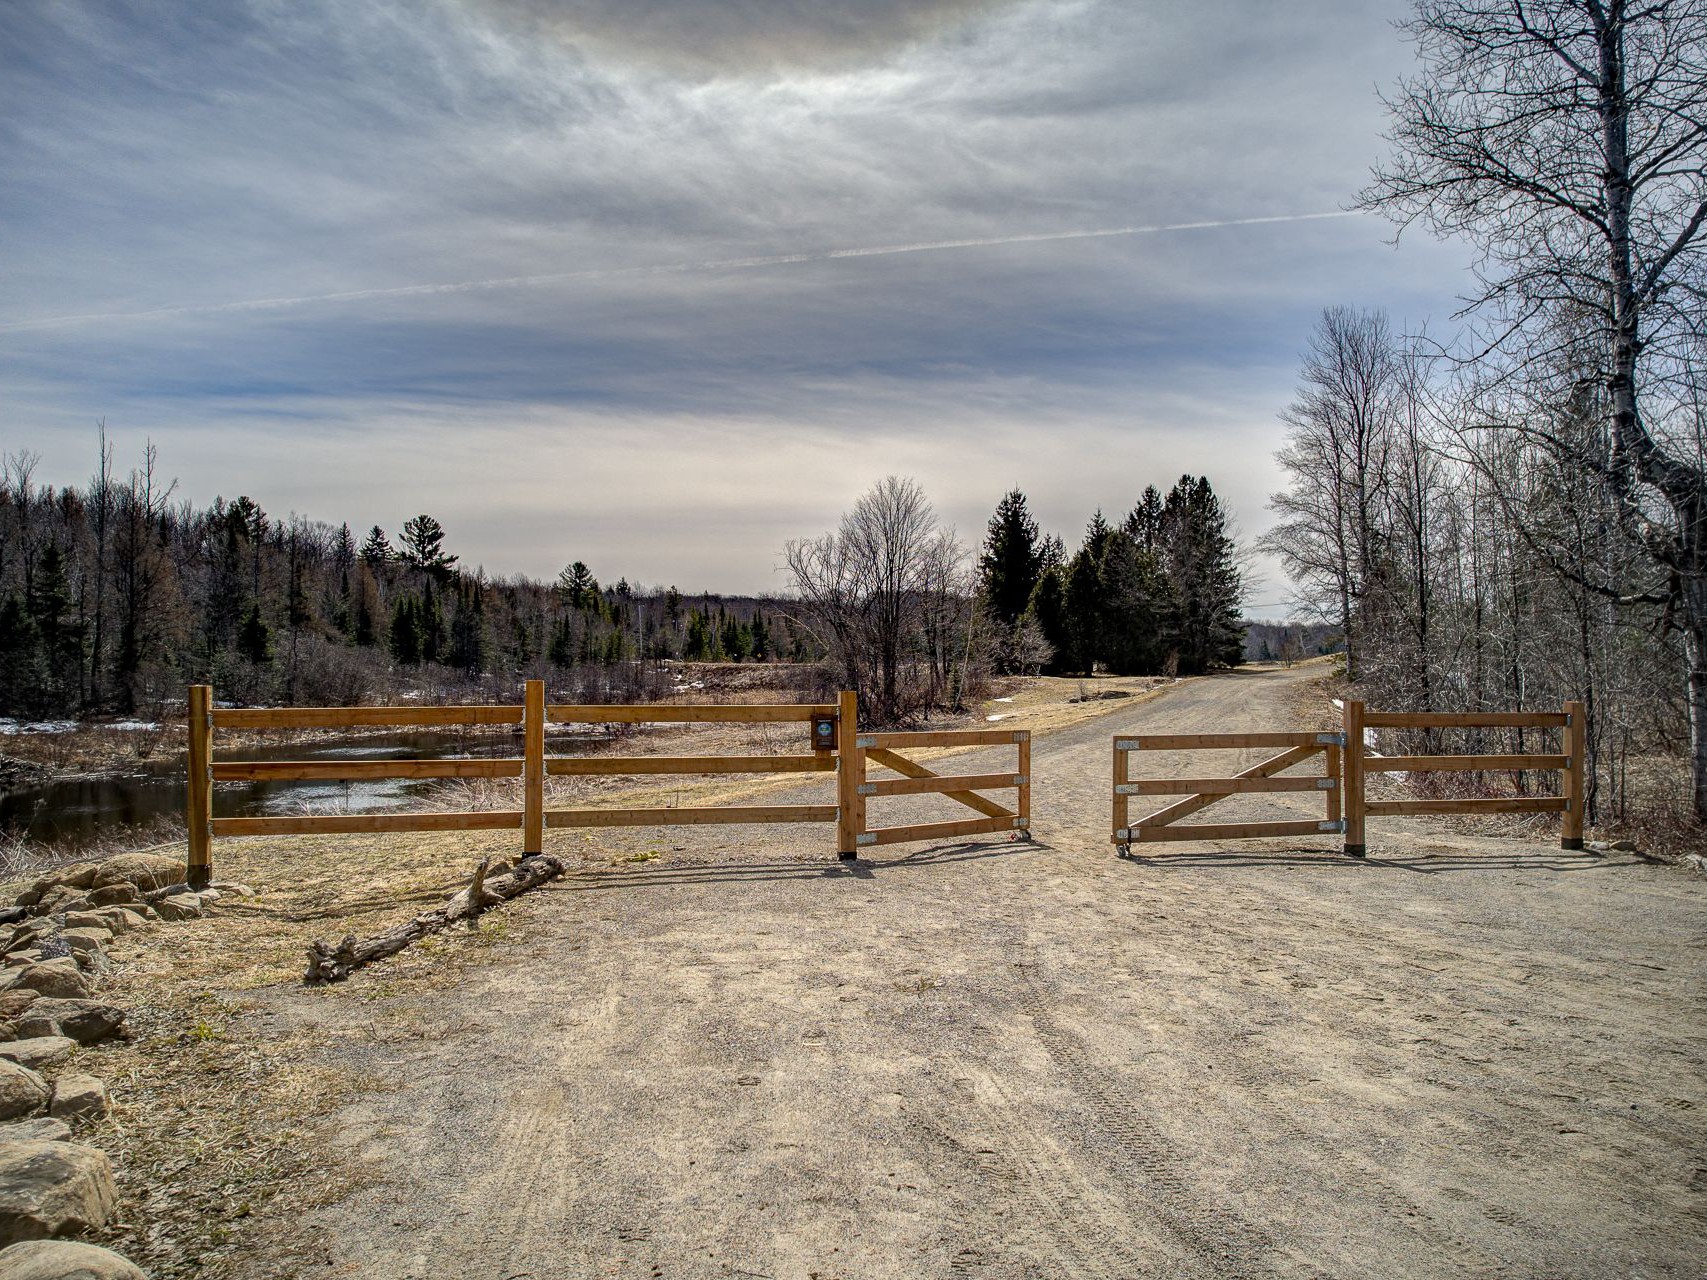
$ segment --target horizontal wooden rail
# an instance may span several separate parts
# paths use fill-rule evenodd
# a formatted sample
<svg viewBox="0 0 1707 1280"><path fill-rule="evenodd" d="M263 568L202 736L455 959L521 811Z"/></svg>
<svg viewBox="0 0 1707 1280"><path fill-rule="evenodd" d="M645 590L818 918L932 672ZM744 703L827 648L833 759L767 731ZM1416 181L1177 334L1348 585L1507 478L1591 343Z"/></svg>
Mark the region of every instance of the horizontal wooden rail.
<svg viewBox="0 0 1707 1280"><path fill-rule="evenodd" d="M1283 821L1185 825L1140 825L1114 832L1113 842L1118 844L1159 841L1212 841L1250 838L1312 836L1339 833L1343 828L1341 821Z"/></svg>
<svg viewBox="0 0 1707 1280"><path fill-rule="evenodd" d="M1458 813L1470 814L1512 812L1565 812L1570 805L1565 795L1544 797L1514 797L1367 801L1363 811L1370 816L1389 816Z"/></svg>
<svg viewBox="0 0 1707 1280"><path fill-rule="evenodd" d="M1483 712L1479 713L1383 712L1366 710L1363 717L1364 726L1370 728L1527 728L1564 727L1568 722L1568 715L1562 712Z"/></svg>
<svg viewBox="0 0 1707 1280"><path fill-rule="evenodd" d="M739 756L662 756L550 758L546 762L546 774L557 776L674 774L702 774L835 772L836 762L834 753L825 752L809 755Z"/></svg>
<svg viewBox="0 0 1707 1280"><path fill-rule="evenodd" d="M600 828L605 827L835 822L839 816L836 805L787 805L780 806L669 807L598 810L554 810L545 812L545 825L551 828Z"/></svg>
<svg viewBox="0 0 1707 1280"><path fill-rule="evenodd" d="M874 829L863 832L857 838L861 847L934 840L950 839L1015 830L1024 830L1028 824L1028 819L1016 817L990 818L920 824Z"/></svg>
<svg viewBox="0 0 1707 1280"><path fill-rule="evenodd" d="M1570 757L1565 755L1512 755L1469 755L1366 757L1363 767L1365 773L1477 771L1567 770L1570 766Z"/></svg>
<svg viewBox="0 0 1707 1280"><path fill-rule="evenodd" d="M859 794L866 796L889 796L950 793L958 791L1017 788L1023 785L1025 776L1015 773L890 779L866 782L859 785Z"/></svg>
<svg viewBox="0 0 1707 1280"><path fill-rule="evenodd" d="M695 705L647 704L642 705L548 704L545 711L548 721L554 723L756 723L805 722L821 715L833 715L838 711L835 705L806 704Z"/></svg>
<svg viewBox="0 0 1707 1280"><path fill-rule="evenodd" d="M903 749L908 748L1007 745L1029 740L1029 730L990 730L905 731L858 734L857 745L864 749Z"/></svg>
<svg viewBox="0 0 1707 1280"><path fill-rule="evenodd" d="M213 764L214 781L301 781L373 779L494 778L523 776L523 759L505 758L442 760L333 760L311 761L222 762Z"/></svg>
<svg viewBox="0 0 1707 1280"><path fill-rule="evenodd" d="M1248 733L1168 734L1159 735L1125 736L1115 739L1115 750L1122 751L1158 750L1185 751L1244 748L1315 747L1340 744L1340 735L1332 733L1292 732L1255 732Z"/></svg>
<svg viewBox="0 0 1707 1280"><path fill-rule="evenodd" d="M523 718L523 707L503 705L463 705L459 706L385 707L258 708L216 708L212 713L214 727L238 729L376 727L431 727L465 725L521 725Z"/></svg>
<svg viewBox="0 0 1707 1280"><path fill-rule="evenodd" d="M1125 782L1116 786L1116 794L1132 796L1178 794L1208 794L1225 795L1251 793L1307 792L1334 789L1338 779L1324 776L1299 777L1159 778Z"/></svg>
<svg viewBox="0 0 1707 1280"><path fill-rule="evenodd" d="M468 812L306 815L248 818L216 818L212 820L212 834L218 836L239 836L454 831L521 828L523 815L519 809Z"/></svg>

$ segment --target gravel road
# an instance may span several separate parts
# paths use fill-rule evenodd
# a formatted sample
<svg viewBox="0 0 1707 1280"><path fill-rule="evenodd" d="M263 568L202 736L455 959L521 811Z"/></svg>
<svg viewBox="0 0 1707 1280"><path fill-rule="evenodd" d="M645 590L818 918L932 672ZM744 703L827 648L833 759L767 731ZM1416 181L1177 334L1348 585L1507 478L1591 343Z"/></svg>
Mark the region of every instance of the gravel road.
<svg viewBox="0 0 1707 1280"><path fill-rule="evenodd" d="M1183 1276L1702 1276L1707 1255L1706 881L1625 855L1566 854L1547 842L1453 836L1436 823L1372 821L1368 862L1340 858L1331 840L1167 847L1147 861L1120 862L1107 844L1111 734L1289 728L1322 702L1306 669L1200 679L1035 742L1035 845L1004 840L881 850L852 868L837 866L828 828L698 829L613 836L610 854L659 848L660 860L599 866L513 908L510 941L455 990L411 997L425 1033L402 1047L333 1037L326 1052L389 1086L344 1108L325 1140L374 1184L272 1237L245 1275L403 1278L774 1277L778 1280ZM1164 757L1143 767L1193 775L1234 760ZM967 772L1010 767L1011 752L959 756ZM327 1017L332 1009L302 992L297 1017Z"/></svg>

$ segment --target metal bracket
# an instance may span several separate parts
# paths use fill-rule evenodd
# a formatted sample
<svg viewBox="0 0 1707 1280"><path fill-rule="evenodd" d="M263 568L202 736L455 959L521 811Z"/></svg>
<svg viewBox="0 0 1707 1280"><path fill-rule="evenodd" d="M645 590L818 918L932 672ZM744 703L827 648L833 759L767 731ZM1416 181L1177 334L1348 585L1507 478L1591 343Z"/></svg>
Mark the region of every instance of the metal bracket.
<svg viewBox="0 0 1707 1280"><path fill-rule="evenodd" d="M873 845L877 844L877 836L873 833L861 834L856 836L856 845L862 846Z"/></svg>
<svg viewBox="0 0 1707 1280"><path fill-rule="evenodd" d="M1029 829L1029 819L1016 817L1013 821L1013 826L1017 829Z"/></svg>
<svg viewBox="0 0 1707 1280"><path fill-rule="evenodd" d="M876 784L870 783L865 783L857 785L856 793L861 796L870 796L876 794Z"/></svg>
<svg viewBox="0 0 1707 1280"><path fill-rule="evenodd" d="M1323 733L1316 736L1316 745L1329 746L1327 745L1346 747L1346 739L1344 733Z"/></svg>
<svg viewBox="0 0 1707 1280"><path fill-rule="evenodd" d="M1013 738L1013 742L1018 743L1028 741L1030 737L1030 732L1025 730L1014 731Z"/></svg>
<svg viewBox="0 0 1707 1280"><path fill-rule="evenodd" d="M1028 775L1022 774L1016 774L1014 777L1014 785L1019 786L1025 786L1029 783Z"/></svg>
<svg viewBox="0 0 1707 1280"><path fill-rule="evenodd" d="M1323 833L1343 834L1345 829L1345 824L1343 820L1332 820L1330 821L1324 821L1318 824L1318 829Z"/></svg>
<svg viewBox="0 0 1707 1280"><path fill-rule="evenodd" d="M1321 777L1316 779L1317 789L1324 790L1329 790L1334 789L1337 785L1337 779L1332 777Z"/></svg>
<svg viewBox="0 0 1707 1280"><path fill-rule="evenodd" d="M1114 794L1118 796L1128 796L1140 794L1137 788L1138 784L1129 782L1116 784L1114 790Z"/></svg>
<svg viewBox="0 0 1707 1280"><path fill-rule="evenodd" d="M1135 738L1115 738L1114 743L1115 749L1120 750L1132 751L1141 749L1141 739Z"/></svg>
<svg viewBox="0 0 1707 1280"><path fill-rule="evenodd" d="M855 743L856 747L864 749L876 748L876 742L875 737L862 735L855 738Z"/></svg>
<svg viewBox="0 0 1707 1280"><path fill-rule="evenodd" d="M1130 841L1132 837L1130 828L1119 828L1114 833L1114 837L1117 843L1125 843Z"/></svg>

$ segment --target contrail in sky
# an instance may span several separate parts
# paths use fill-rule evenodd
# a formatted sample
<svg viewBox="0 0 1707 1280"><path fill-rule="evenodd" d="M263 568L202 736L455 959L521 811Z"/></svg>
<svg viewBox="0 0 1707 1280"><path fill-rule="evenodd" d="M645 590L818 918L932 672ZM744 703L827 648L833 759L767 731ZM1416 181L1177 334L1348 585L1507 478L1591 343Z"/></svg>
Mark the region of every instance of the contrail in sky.
<svg viewBox="0 0 1707 1280"><path fill-rule="evenodd" d="M265 310L317 304L425 296L543 285L562 282L738 270L905 254L1036 243L1131 236L1180 231L1308 221L1363 216L1360 210L1324 212L948 240L644 266L539 274L466 281L163 307L126 312L92 313L0 323L0 332L36 330L90 323Z"/></svg>

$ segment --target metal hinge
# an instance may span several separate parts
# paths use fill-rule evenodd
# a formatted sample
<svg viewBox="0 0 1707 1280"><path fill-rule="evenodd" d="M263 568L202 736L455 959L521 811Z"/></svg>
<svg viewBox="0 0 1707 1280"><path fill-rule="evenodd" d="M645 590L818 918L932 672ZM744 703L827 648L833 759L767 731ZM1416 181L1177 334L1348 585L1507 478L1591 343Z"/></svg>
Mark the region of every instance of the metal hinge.
<svg viewBox="0 0 1707 1280"><path fill-rule="evenodd" d="M1324 821L1318 824L1318 829L1325 833L1343 833L1345 829L1345 825L1343 820L1333 820L1331 821Z"/></svg>
<svg viewBox="0 0 1707 1280"><path fill-rule="evenodd" d="M855 746L864 749L874 748L876 745L875 737L869 736L856 736L855 741Z"/></svg>
<svg viewBox="0 0 1707 1280"><path fill-rule="evenodd" d="M856 793L861 796L870 796L876 794L876 784L872 783L865 783L857 785Z"/></svg>
<svg viewBox="0 0 1707 1280"><path fill-rule="evenodd" d="M1117 842L1130 842L1132 838L1131 828L1119 828L1114 833L1114 837Z"/></svg>
<svg viewBox="0 0 1707 1280"><path fill-rule="evenodd" d="M1013 821L1013 826L1017 829L1027 829L1029 826L1029 819L1016 817Z"/></svg>
<svg viewBox="0 0 1707 1280"><path fill-rule="evenodd" d="M877 836L874 834L861 834L856 836L856 845L860 846L873 845L877 843Z"/></svg>
<svg viewBox="0 0 1707 1280"><path fill-rule="evenodd" d="M1016 774L1014 777L1014 785L1019 786L1023 786L1028 785L1029 781L1028 775L1022 774Z"/></svg>
<svg viewBox="0 0 1707 1280"><path fill-rule="evenodd" d="M1334 789L1337 785L1337 779L1330 777L1321 777L1316 779L1317 789L1326 790Z"/></svg>
<svg viewBox="0 0 1707 1280"><path fill-rule="evenodd" d="M1317 735L1316 740L1317 745L1330 746L1346 747L1346 739L1344 733L1325 733Z"/></svg>

